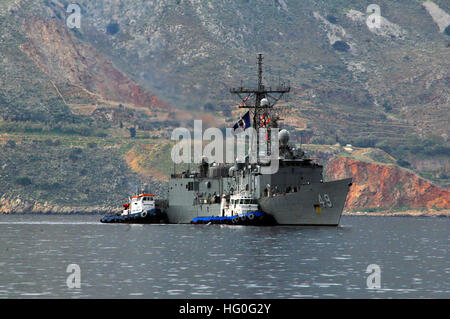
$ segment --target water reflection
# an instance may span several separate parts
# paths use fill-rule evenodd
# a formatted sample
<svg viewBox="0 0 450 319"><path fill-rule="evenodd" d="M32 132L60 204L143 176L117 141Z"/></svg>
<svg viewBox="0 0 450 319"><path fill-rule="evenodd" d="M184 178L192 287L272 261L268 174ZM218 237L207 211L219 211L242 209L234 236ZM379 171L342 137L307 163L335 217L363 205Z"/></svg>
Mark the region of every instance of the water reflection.
<svg viewBox="0 0 450 319"><path fill-rule="evenodd" d="M28 216L0 216L0 297L43 298L61 297L66 298L107 297L136 298L313 298L432 297L448 298L450 290L448 282L448 218L417 218L343 217L341 227L236 227L212 225L105 225L97 222L98 216L62 216L32 215ZM377 290L366 289L366 266L374 263L380 265L382 272L382 288ZM68 289L66 285L66 266L72 263L80 264L82 289Z"/></svg>

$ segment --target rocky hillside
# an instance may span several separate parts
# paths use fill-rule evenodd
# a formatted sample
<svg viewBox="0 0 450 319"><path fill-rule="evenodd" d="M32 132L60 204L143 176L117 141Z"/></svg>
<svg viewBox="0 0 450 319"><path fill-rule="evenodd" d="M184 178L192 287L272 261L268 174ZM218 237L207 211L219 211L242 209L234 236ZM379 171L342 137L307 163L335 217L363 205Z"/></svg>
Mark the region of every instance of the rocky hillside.
<svg viewBox="0 0 450 319"><path fill-rule="evenodd" d="M121 72L113 66L111 62L98 53L95 49L78 39L65 28L61 21L54 19L50 20L31 17L23 25L24 34L28 40L20 47L43 73L50 77L64 102L70 102L81 94L90 96L95 102L118 103L130 104L137 107L167 110L169 106L129 79ZM69 85L79 90L66 89L62 92L58 89L59 84L64 86ZM62 94L68 92L69 96Z"/></svg>
<svg viewBox="0 0 450 319"><path fill-rule="evenodd" d="M152 192L161 197L166 196L166 184L158 180L158 176L146 175L134 171L134 165L129 162L131 150L143 148L159 148L160 142L139 136L135 139L116 137L105 137L64 135L47 132L46 134L38 133L24 133L0 134L0 212L79 212L108 211L120 207L121 202L126 200L129 195L141 189L144 184L148 184ZM141 165L147 165L144 161Z"/></svg>
<svg viewBox="0 0 450 319"><path fill-rule="evenodd" d="M450 209L450 190L442 189L408 170L400 168L392 164L374 163L357 160L342 156L338 156L331 159L328 163L326 171L329 179L338 179L352 176L353 180L353 184L348 195L346 205L346 210L384 210L403 209L403 210L424 208L433 209Z"/></svg>
<svg viewBox="0 0 450 319"><path fill-rule="evenodd" d="M450 191L434 184L429 180L420 176L411 170L400 166L400 162L381 149L367 148L344 147L338 145L302 145L310 157L325 166L324 174L325 180L332 180L353 177L353 184L348 195L345 210L349 212L363 211L372 212L385 212L408 211L412 214L422 210L428 211L434 210L438 214L450 214Z"/></svg>
<svg viewBox="0 0 450 319"><path fill-rule="evenodd" d="M94 47L82 39L79 33L68 28L64 21L53 16L50 9L30 1L17 1L2 2L0 6L0 31L1 39L0 52L1 56L0 63L2 89L0 96L1 119L5 121L45 123L45 124L66 122L73 123L90 121L94 110L116 107L120 105L130 108L140 110L149 116L166 116L171 110L169 105L132 80Z"/></svg>
<svg viewBox="0 0 450 319"><path fill-rule="evenodd" d="M0 5L0 188L1 211L29 210L40 211L58 210L71 211L90 206L107 208L121 200L137 183L148 182L158 192L164 193L167 173L172 169L167 154L171 129L180 126L191 127L193 119L203 119L207 126L229 127L239 114L228 88L242 83L254 86L256 79L256 52L265 53L265 82L278 84L279 78L289 81L293 89L289 100L279 103L284 109L284 126L290 130L293 142L319 144L311 146L312 152L325 162L331 159L329 177L333 177L349 161L357 161L355 176L361 195L357 200L354 193L348 203L349 210L365 206L369 208L384 207L444 207L450 180L449 112L450 88L450 4L446 0L424 1L378 1L381 11L381 28L368 28L366 8L374 1L339 0L335 1L313 0L220 0L214 1L168 0L134 1L118 0L102 1L80 0L81 28L69 29L66 23L69 0L1 0ZM337 143L379 149L380 164L372 158L342 157L342 149L327 145ZM381 181L376 172L387 178L392 175L400 190L391 194L384 189L381 195L373 191ZM372 172L370 185L365 184L364 164ZM95 196L95 191L102 191L100 199Z"/></svg>
<svg viewBox="0 0 450 319"><path fill-rule="evenodd" d="M293 88L290 100L285 104L285 123L298 138L306 132L313 132L314 143L349 143L363 147L379 147L398 158L402 158L424 176L443 186L450 185L448 162L450 157L448 121L450 100L449 81L450 7L448 1L379 1L381 20L380 28L369 28L366 23L368 16L366 9L373 1L330 1L316 0L298 1L282 0L214 1L164 0L140 2L116 0L106 2L85 0L79 2L82 9L82 27L77 31L81 38L109 58L137 83L179 108L198 110L211 103L209 112L218 117L229 116L229 106L235 104L228 91L228 87L239 85L241 79L250 86L256 82L255 58L258 51L265 54L266 75L264 80L277 84L279 78L289 80ZM71 1L47 1L42 4L41 13L63 21L66 15L63 10ZM438 165L425 167L424 162L435 157L445 158Z"/></svg>
<svg viewBox="0 0 450 319"><path fill-rule="evenodd" d="M450 10L448 1L381 1L381 29L371 29L366 26L366 10L370 1L322 1L318 0L296 1L251 0L247 1L195 1L179 0L147 1L143 4L127 1L94 2L88 0L79 2L83 9L83 26L79 31L101 51L109 55L140 81L178 104L203 103L207 100L228 102L227 89L229 85L238 84L240 79L255 81L255 52L266 52L267 80L277 80L278 75L289 80L296 89L293 104L302 112L300 104L321 113L309 115L317 124L324 121L319 115L332 111L346 113L346 108L375 115L390 113L398 119L384 118L385 125L416 124L399 121L412 116L429 132L433 129L446 133L436 121L440 111L435 109L437 105L448 105L448 49L449 37L444 25L450 23L446 15ZM420 109L427 118L420 118L412 114ZM342 118L342 124L348 124L348 119ZM66 6L70 1L60 1ZM434 10L428 9L431 2ZM424 122L430 122L428 129Z"/></svg>

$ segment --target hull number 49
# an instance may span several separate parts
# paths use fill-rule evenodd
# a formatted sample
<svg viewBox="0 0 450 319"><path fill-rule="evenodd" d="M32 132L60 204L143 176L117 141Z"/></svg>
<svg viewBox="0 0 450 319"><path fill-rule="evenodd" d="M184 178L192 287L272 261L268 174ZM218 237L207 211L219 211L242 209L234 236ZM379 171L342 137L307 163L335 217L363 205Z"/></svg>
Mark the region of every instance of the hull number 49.
<svg viewBox="0 0 450 319"><path fill-rule="evenodd" d="M331 208L332 207L332 203L330 198L328 194L322 194L324 195L319 194L318 196L319 202L322 207L327 207Z"/></svg>

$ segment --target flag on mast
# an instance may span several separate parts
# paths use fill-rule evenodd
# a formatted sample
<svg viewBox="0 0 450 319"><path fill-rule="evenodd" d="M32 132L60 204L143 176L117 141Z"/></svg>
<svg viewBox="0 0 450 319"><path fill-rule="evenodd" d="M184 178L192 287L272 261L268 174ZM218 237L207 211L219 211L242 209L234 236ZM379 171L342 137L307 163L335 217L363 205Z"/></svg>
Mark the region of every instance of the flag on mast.
<svg viewBox="0 0 450 319"><path fill-rule="evenodd" d="M233 126L232 131L233 135L236 135L244 131L251 125L250 120L250 114L248 110L247 112L244 116L240 118L238 122Z"/></svg>

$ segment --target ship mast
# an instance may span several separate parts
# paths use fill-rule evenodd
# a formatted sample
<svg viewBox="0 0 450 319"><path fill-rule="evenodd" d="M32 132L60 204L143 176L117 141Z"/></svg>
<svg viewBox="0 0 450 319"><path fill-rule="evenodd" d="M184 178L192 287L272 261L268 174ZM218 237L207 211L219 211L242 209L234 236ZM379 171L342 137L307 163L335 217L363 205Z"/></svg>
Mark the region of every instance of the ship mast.
<svg viewBox="0 0 450 319"><path fill-rule="evenodd" d="M263 56L260 52L258 55L258 83L257 88L247 88L242 86L237 88L231 88L230 92L237 95L241 100L239 107L249 109L253 115L253 126L257 133L260 128L267 128L268 132L267 144L267 152L270 153L270 128L274 127L278 127L278 120L281 120L274 110L274 106L285 94L290 92L290 88L289 84L281 83L275 88L269 87L265 87L262 80L263 74ZM257 135L257 148L256 152L259 163L259 148L258 133ZM248 104L249 101L253 101L253 104Z"/></svg>

